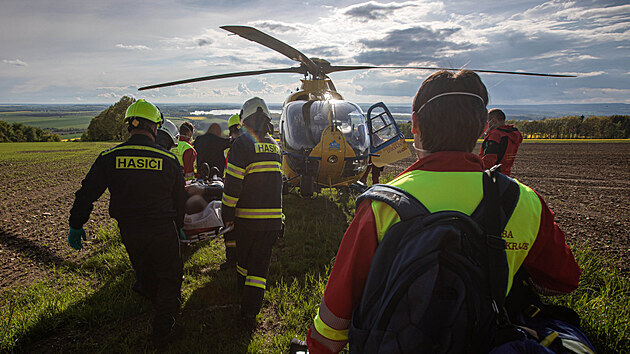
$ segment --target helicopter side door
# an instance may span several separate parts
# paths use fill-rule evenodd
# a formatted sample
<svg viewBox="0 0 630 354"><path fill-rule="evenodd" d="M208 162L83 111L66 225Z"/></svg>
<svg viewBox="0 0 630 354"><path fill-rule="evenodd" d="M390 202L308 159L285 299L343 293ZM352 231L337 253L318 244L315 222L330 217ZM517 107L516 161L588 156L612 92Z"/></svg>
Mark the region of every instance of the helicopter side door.
<svg viewBox="0 0 630 354"><path fill-rule="evenodd" d="M405 139L389 110L382 101L370 107L367 113L370 142L370 151L372 163L377 167L381 167L411 156L411 152Z"/></svg>

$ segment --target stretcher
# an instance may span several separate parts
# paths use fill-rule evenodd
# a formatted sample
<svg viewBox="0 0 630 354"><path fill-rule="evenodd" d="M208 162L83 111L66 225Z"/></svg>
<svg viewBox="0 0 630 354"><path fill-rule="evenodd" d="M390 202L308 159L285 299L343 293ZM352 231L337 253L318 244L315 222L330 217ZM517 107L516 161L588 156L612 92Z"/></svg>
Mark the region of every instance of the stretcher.
<svg viewBox="0 0 630 354"><path fill-rule="evenodd" d="M202 181L192 182L195 184L199 184L211 190L209 199L211 199L203 210L194 214L185 214L184 219L184 224L183 229L186 239L179 241L184 244L192 244L212 238L218 237L231 230L233 226L225 228L221 216L221 207L222 205L221 198L223 187L223 182L216 175L209 181Z"/></svg>
<svg viewBox="0 0 630 354"><path fill-rule="evenodd" d="M231 230L232 226L225 228L221 216L221 201L211 201L202 212L190 215L186 214L184 218L184 225L183 229L186 239L180 241L185 244L190 244L213 238L218 237Z"/></svg>

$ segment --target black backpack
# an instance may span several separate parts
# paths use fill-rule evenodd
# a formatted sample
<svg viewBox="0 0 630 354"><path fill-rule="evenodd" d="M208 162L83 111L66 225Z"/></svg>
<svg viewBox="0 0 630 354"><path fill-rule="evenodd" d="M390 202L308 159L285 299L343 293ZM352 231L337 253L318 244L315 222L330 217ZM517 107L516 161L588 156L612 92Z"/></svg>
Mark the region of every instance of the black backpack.
<svg viewBox="0 0 630 354"><path fill-rule="evenodd" d="M349 335L350 352L363 353L461 353L487 352L496 345L512 339L515 333L503 308L508 277L508 270L504 239L500 236L518 201L519 188L516 182L502 174L487 170L483 177L484 198L471 216L455 211L429 212L418 200L403 190L389 185L374 185L357 199L357 206L365 199L378 200L386 203L396 210L402 220L390 228L379 245L373 258L361 301L353 314Z"/></svg>

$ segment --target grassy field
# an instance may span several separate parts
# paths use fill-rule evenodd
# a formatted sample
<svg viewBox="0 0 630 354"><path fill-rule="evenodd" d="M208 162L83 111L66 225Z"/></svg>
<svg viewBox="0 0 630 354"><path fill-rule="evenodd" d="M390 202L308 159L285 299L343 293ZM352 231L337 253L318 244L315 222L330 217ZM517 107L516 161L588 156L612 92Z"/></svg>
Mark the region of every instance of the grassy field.
<svg viewBox="0 0 630 354"><path fill-rule="evenodd" d="M37 112L0 112L0 120L10 123L19 123L38 127L43 129L48 128L66 129L70 128L85 129L87 128L92 118L93 118L101 112L93 111L74 111L72 112L56 112L48 114Z"/></svg>
<svg viewBox="0 0 630 354"><path fill-rule="evenodd" d="M293 195L284 197L284 209L287 219L285 237L279 240L274 248L263 308L258 318L259 325L253 334L242 330L237 320L238 302L234 297L235 273L230 271L219 271L218 266L224 259L223 240L215 239L183 249L185 279L183 285L182 322L187 332L184 338L170 352L263 353L287 352L292 337L304 339L320 301L340 240L354 212L353 196L326 193L312 200L301 199ZM137 352L153 351L147 342L150 328L151 305L130 290L134 276L116 226L112 221L90 234L90 246L80 252L90 252L91 256L81 262L69 261L52 269L50 275L26 287L14 287L3 291L0 300L0 351L53 352ZM583 272L580 287L574 294L553 299L576 310L582 318L585 331L601 353L627 352L630 343L630 282L613 269L614 259L605 258L579 244L574 250ZM88 156L92 159L109 144L63 143L25 144L19 152L9 144L0 144L2 163L26 163L30 158L47 159L56 164L69 163L73 156ZM391 179L393 175L383 176L383 181Z"/></svg>

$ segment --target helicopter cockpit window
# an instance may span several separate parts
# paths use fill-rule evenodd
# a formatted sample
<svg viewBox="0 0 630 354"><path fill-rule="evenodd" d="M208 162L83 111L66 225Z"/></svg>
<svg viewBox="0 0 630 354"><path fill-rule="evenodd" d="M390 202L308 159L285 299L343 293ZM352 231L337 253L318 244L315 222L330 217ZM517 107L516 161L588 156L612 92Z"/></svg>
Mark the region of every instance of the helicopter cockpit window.
<svg viewBox="0 0 630 354"><path fill-rule="evenodd" d="M392 122L390 122L386 112L379 107L377 107L372 113L371 119L372 129L371 143L373 148L377 148L389 140L397 136L398 132L396 128ZM378 111L382 110L382 112Z"/></svg>
<svg viewBox="0 0 630 354"><path fill-rule="evenodd" d="M319 142L323 131L331 124L344 134L347 141L357 154L365 154L369 144L368 131L366 127L366 118L359 107L349 102L338 100L331 100L327 101L296 101L288 103L284 108L282 122L284 141L291 150L313 149Z"/></svg>

